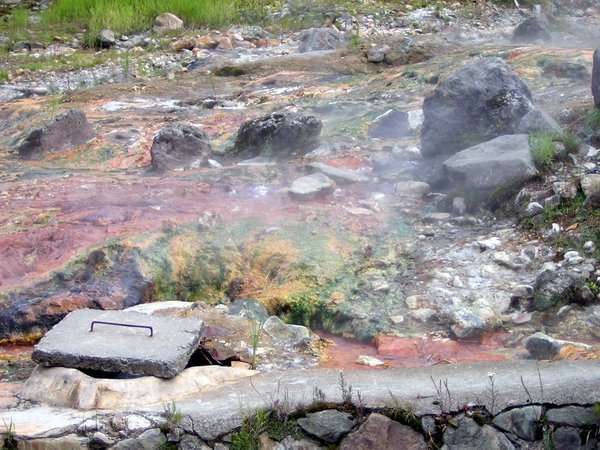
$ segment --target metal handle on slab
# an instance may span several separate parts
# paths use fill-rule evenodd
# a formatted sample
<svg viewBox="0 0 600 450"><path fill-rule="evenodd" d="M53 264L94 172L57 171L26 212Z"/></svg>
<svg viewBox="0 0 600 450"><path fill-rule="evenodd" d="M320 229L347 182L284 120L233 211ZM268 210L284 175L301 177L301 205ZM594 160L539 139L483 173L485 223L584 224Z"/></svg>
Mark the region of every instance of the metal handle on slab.
<svg viewBox="0 0 600 450"><path fill-rule="evenodd" d="M101 324L126 327L142 328L150 330L150 337L153 337L153 329L151 326L141 325L129 324L112 322L102 321L92 321L90 329L90 333L94 330L94 325L97 324Z"/></svg>

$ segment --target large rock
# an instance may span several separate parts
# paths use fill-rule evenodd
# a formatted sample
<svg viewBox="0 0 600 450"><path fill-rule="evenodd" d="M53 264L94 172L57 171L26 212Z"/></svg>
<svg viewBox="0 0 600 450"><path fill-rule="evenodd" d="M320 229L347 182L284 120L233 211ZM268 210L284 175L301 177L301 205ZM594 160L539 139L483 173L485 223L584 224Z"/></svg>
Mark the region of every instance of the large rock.
<svg viewBox="0 0 600 450"><path fill-rule="evenodd" d="M308 115L298 110L276 112L244 122L239 129L233 151L237 153L243 153L249 156L287 156L306 153L317 147L319 143L319 137L322 127L322 123L320 119L314 116Z"/></svg>
<svg viewBox="0 0 600 450"><path fill-rule="evenodd" d="M334 443L338 442L340 438L349 433L356 424L356 420L351 414L336 410L326 410L314 413L310 413L304 418L300 418L297 422L300 427L309 434L330 443Z"/></svg>
<svg viewBox="0 0 600 450"><path fill-rule="evenodd" d="M58 116L51 122L39 129L32 131L18 148L19 156L24 159L38 159L42 157L47 153L51 153L63 151L82 145L92 140L96 136L83 111L72 109L65 113Z"/></svg>
<svg viewBox="0 0 600 450"><path fill-rule="evenodd" d="M455 418L454 426L448 426L443 436L444 444L443 449L448 450L514 450L514 447L508 439L503 434L498 432L492 427L488 425L479 426L472 418L461 415Z"/></svg>
<svg viewBox="0 0 600 450"><path fill-rule="evenodd" d="M535 281L532 306L536 311L545 311L555 306L571 302L576 298L576 294L585 281L582 277L582 272L569 267L557 268L547 267L538 274Z"/></svg>
<svg viewBox="0 0 600 450"><path fill-rule="evenodd" d="M116 44L116 40L115 33L109 29L102 29L97 33L96 38L96 46L100 48L109 48Z"/></svg>
<svg viewBox="0 0 600 450"><path fill-rule="evenodd" d="M508 188L514 190L535 176L537 171L529 143L528 136L524 134L500 136L490 141L479 144L464 150L447 159L443 164L450 187L457 191L469 194L466 199L471 207L490 199L490 194L497 194L500 189Z"/></svg>
<svg viewBox="0 0 600 450"><path fill-rule="evenodd" d="M136 375L151 375L163 378L173 378L184 369L190 357L199 344L203 329L203 322L199 320L180 318L152 316L136 312L122 311L106 311L82 309L70 313L43 337L34 349L32 356L34 361L47 367L57 366ZM123 326L116 324L128 324Z"/></svg>
<svg viewBox="0 0 600 450"><path fill-rule="evenodd" d="M169 30L175 30L183 28L183 22L180 18L173 14L166 12L168 13L163 13L156 17L154 22L153 29L154 32L163 32Z"/></svg>
<svg viewBox="0 0 600 450"><path fill-rule="evenodd" d="M526 19L517 26L513 32L512 41L514 43L528 43L538 41L549 42L551 38L546 22L538 16L531 16Z"/></svg>
<svg viewBox="0 0 600 450"><path fill-rule="evenodd" d="M553 425L565 425L573 427L582 428L588 427L598 422L598 416L594 408L595 407L587 407L572 405L562 407L549 409L546 414L547 423Z"/></svg>
<svg viewBox="0 0 600 450"><path fill-rule="evenodd" d="M423 106L424 120L422 130L422 152L425 157L434 157L441 154L451 154L457 151L491 139L500 135L514 133L522 117L532 109L531 94L526 84L499 58L484 58L469 65L440 82L433 95L426 98Z"/></svg>
<svg viewBox="0 0 600 450"><path fill-rule="evenodd" d="M320 197L325 197L332 194L334 191L336 186L335 182L325 175L319 172L301 177L295 180L292 184L289 191L289 196L297 200L311 200Z"/></svg>
<svg viewBox="0 0 600 450"><path fill-rule="evenodd" d="M398 449L413 450L426 450L428 447L422 435L418 433L409 427L396 422L381 414L373 413L368 418L360 427L358 430L350 434L343 439L339 448L341 450L394 450Z"/></svg>
<svg viewBox="0 0 600 450"><path fill-rule="evenodd" d="M135 438L126 439L117 443L111 449L118 450L150 450L164 448L167 442L167 438L157 427L146 431L139 436Z"/></svg>
<svg viewBox="0 0 600 450"><path fill-rule="evenodd" d="M344 47L346 44L342 35L335 29L331 27L322 27L320 28L313 28L302 33L298 39L302 42L297 50L301 53L325 50L331 50Z"/></svg>
<svg viewBox="0 0 600 450"><path fill-rule="evenodd" d="M540 360L546 360L553 359L558 354L564 343L549 336L541 332L536 332L523 341L524 345L529 352L532 358Z"/></svg>
<svg viewBox="0 0 600 450"><path fill-rule="evenodd" d="M587 174L582 176L580 183L582 190L586 197L586 203L588 206L597 208L600 207L600 174Z"/></svg>
<svg viewBox="0 0 600 450"><path fill-rule="evenodd" d="M368 131L369 136L377 138L394 139L404 137L411 134L411 130L409 122L409 116L407 112L390 109L383 114L374 119Z"/></svg>
<svg viewBox="0 0 600 450"><path fill-rule="evenodd" d="M594 104L596 108L600 108L600 48L596 48L593 54L592 84L591 88L594 100Z"/></svg>
<svg viewBox="0 0 600 450"><path fill-rule="evenodd" d="M537 109L533 109L523 116L519 124L517 131L520 134L528 134L538 132L553 134L561 134L562 130L556 121L544 111Z"/></svg>
<svg viewBox="0 0 600 450"><path fill-rule="evenodd" d="M206 133L201 129L191 125L178 123L163 128L154 138L151 150L151 166L153 171L158 172L163 172L168 170L190 168L198 167L206 165L207 158L212 151L212 147Z"/></svg>

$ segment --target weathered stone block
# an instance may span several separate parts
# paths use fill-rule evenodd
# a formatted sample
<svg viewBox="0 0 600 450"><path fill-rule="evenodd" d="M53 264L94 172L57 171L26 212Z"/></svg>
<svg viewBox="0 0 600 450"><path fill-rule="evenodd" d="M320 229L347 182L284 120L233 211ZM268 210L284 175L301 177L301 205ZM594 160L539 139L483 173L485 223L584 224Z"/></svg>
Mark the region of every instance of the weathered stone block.
<svg viewBox="0 0 600 450"><path fill-rule="evenodd" d="M135 375L151 375L163 378L172 378L184 369L191 355L197 349L203 330L203 322L196 319L152 316L135 312L82 309L71 312L44 336L33 351L32 359L43 366L59 366L115 373L125 373ZM152 337L149 329L118 326L95 323L93 331L90 331L92 323L100 321L151 327Z"/></svg>

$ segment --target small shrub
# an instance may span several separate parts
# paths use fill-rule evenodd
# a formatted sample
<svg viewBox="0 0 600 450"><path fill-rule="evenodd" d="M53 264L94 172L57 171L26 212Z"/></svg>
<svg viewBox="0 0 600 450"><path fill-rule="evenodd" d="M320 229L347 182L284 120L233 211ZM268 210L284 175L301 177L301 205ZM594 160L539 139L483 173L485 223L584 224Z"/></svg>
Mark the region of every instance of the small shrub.
<svg viewBox="0 0 600 450"><path fill-rule="evenodd" d="M530 136L530 144L535 162L541 169L548 170L550 168L554 159L554 152L553 139L552 135L546 134L534 134Z"/></svg>
<svg viewBox="0 0 600 450"><path fill-rule="evenodd" d="M3 421L5 429L3 445L2 450L16 450L18 447L18 445L14 435L15 431L14 425L11 419L8 423L4 419Z"/></svg>
<svg viewBox="0 0 600 450"><path fill-rule="evenodd" d="M252 349L251 364L251 369L256 369L258 345L260 341L260 338L262 334L264 322L259 322L255 320L251 320L249 326L251 345Z"/></svg>
<svg viewBox="0 0 600 450"><path fill-rule="evenodd" d="M182 422L183 416L173 399L171 403L167 403L163 405L163 409L166 417L170 424L177 425Z"/></svg>
<svg viewBox="0 0 600 450"><path fill-rule="evenodd" d="M588 125L595 131L600 129L600 109L596 108L593 108L593 109L589 111L586 117L586 124Z"/></svg>

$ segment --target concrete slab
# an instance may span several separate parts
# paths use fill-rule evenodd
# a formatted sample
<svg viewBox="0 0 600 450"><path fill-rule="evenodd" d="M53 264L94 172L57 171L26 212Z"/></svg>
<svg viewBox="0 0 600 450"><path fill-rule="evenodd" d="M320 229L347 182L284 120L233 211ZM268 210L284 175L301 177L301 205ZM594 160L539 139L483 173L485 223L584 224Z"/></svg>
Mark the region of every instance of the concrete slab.
<svg viewBox="0 0 600 450"><path fill-rule="evenodd" d="M163 378L172 378L183 370L193 352L197 349L203 330L203 322L197 319L152 316L136 312L122 311L106 311L87 309L80 309L72 312L50 330L35 347L32 356L34 361L46 367L57 366L136 375L151 375ZM106 322L135 325L139 327L128 327L112 325L100 322Z"/></svg>

